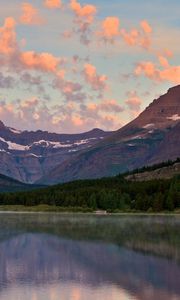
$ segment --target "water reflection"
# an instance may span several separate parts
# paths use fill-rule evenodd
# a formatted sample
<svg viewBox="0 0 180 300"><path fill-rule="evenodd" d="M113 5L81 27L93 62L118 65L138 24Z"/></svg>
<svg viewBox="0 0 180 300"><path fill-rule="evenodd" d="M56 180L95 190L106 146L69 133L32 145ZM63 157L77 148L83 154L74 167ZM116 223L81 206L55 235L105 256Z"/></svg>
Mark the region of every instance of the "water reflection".
<svg viewBox="0 0 180 300"><path fill-rule="evenodd" d="M25 226L23 230L18 227L18 218L16 228L11 227L10 224L15 224L11 221L9 224L8 215L4 221L2 217L0 223L1 227L0 256L0 300L7 300L15 299L22 300L86 300L96 299L113 300L125 299L140 300L157 300L161 299L168 300L175 300L180 298L180 288L179 284L180 272L180 266L176 260L170 260L150 254L137 252L115 244L105 241L79 240L74 240L64 236L53 234L49 230L51 224L42 230L42 222L37 227L37 219L34 219L34 223L31 222L31 227ZM66 223L71 224L66 216ZM20 216L13 216L14 220ZM55 225L59 226L58 221ZM22 226L22 217L20 222Z"/></svg>

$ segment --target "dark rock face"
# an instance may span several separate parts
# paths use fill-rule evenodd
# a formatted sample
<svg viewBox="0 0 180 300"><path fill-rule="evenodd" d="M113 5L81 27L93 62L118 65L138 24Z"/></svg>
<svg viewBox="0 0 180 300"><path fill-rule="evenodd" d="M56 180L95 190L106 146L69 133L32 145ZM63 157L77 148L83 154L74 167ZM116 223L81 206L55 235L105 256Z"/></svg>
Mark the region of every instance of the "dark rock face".
<svg viewBox="0 0 180 300"><path fill-rule="evenodd" d="M169 90L166 94L155 100L134 120L125 126L93 146L89 149L80 152L70 159L65 161L54 169L39 182L51 183L50 184L78 179L91 178L97 178L105 176L111 176L133 169L171 159L175 159L180 156L180 85Z"/></svg>

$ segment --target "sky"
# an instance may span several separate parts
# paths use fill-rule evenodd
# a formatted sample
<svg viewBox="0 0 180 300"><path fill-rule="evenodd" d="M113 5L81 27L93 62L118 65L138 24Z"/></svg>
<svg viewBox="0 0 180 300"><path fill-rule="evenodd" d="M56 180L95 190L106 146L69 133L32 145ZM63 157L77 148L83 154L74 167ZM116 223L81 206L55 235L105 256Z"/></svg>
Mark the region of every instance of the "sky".
<svg viewBox="0 0 180 300"><path fill-rule="evenodd" d="M8 126L22 130L46 130L50 132L67 133L75 133L87 131L93 128L100 128L104 130L114 130L118 129L136 117L147 106L155 99L166 92L170 87L180 84L180 0L154 0L150 1L138 0L113 0L33 0L26 2L19 0L0 0L0 119Z"/></svg>

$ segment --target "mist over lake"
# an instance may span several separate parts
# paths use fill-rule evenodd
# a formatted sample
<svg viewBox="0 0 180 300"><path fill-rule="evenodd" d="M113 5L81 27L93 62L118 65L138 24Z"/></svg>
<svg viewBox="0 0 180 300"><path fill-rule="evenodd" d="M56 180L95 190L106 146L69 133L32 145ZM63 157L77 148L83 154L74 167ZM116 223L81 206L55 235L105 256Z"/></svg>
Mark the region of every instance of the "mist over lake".
<svg viewBox="0 0 180 300"><path fill-rule="evenodd" d="M0 213L0 300L7 300L15 299L22 300L55 300L61 299L66 300L127 299L145 300L152 299L179 299L180 295L179 279L180 275L180 236L179 232L180 226L180 217L172 216L104 216L42 213L38 214L20 213Z"/></svg>

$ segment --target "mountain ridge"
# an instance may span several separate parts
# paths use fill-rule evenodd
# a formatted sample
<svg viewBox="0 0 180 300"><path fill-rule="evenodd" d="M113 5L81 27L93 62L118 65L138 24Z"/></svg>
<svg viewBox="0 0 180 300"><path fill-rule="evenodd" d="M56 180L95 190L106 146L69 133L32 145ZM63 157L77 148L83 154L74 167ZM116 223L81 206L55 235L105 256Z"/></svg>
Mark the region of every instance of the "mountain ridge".
<svg viewBox="0 0 180 300"><path fill-rule="evenodd" d="M170 159L175 159L180 156L180 141L179 137L180 127L180 85L168 89L167 93L154 100L139 116L118 130L113 132L109 132L96 128L86 132L75 134L64 134L52 133L40 130L34 131L22 131L6 126L0 120L0 173L26 183L51 184L79 179L97 178L107 176L113 176L122 173L150 164L149 165Z"/></svg>
<svg viewBox="0 0 180 300"><path fill-rule="evenodd" d="M101 141L98 142L89 149L84 150L69 160L65 160L63 163L52 170L47 177L43 177L39 182L47 182L51 184L79 179L98 178L106 176L112 176L138 168L150 164L150 165L164 160L175 159L180 155L180 143L178 137L180 130L180 85L176 86L176 87L169 89L167 93L154 100L138 117L123 127Z"/></svg>
<svg viewBox="0 0 180 300"><path fill-rule="evenodd" d="M76 134L66 134L50 133L46 131L39 130L35 131L20 131L10 127L6 127L1 121L0 126L0 173L9 176L26 183L33 183L39 179L57 165L62 162L67 158L72 157L77 152L91 146L98 141L111 134L111 132L106 132L100 129L95 128L90 131Z"/></svg>

